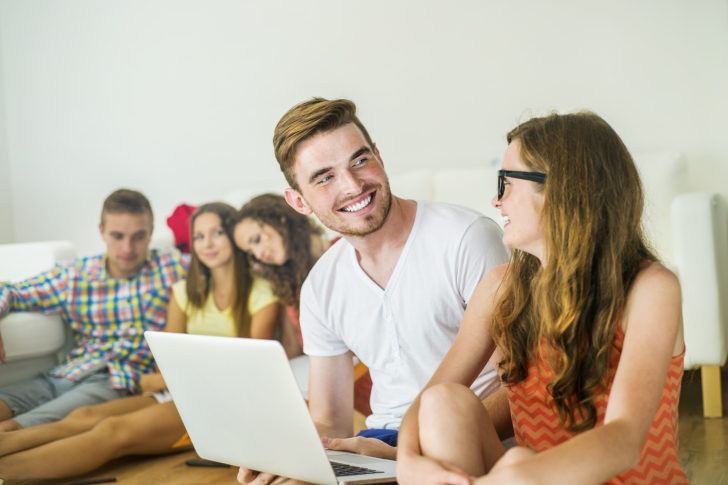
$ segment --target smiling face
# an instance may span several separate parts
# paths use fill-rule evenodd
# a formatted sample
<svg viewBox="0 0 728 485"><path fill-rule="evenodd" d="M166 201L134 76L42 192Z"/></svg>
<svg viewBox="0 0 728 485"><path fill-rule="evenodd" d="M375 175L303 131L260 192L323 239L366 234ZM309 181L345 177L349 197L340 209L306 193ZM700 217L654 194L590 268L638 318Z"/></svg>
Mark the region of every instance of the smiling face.
<svg viewBox="0 0 728 485"><path fill-rule="evenodd" d="M205 212L196 216L193 223L192 238L192 248L200 262L210 269L227 265L233 260L233 249L232 244L225 231L222 225L222 221L218 215L212 212Z"/></svg>
<svg viewBox="0 0 728 485"><path fill-rule="evenodd" d="M505 224L503 242L507 247L521 250L537 257L543 262L544 234L542 219L544 197L541 186L536 182L506 177L503 197L499 201L497 195L492 199L492 204L495 208L500 209ZM532 170L527 167L522 160L520 153L520 141L516 138L509 145L505 153L502 165L502 170L527 172Z"/></svg>
<svg viewBox="0 0 728 485"><path fill-rule="evenodd" d="M150 213L137 214L131 213L105 213L103 219L104 223L99 225L99 229L107 248L107 270L112 278L127 278L133 275L145 261L153 229Z"/></svg>
<svg viewBox="0 0 728 485"><path fill-rule="evenodd" d="M345 236L362 237L381 229L388 215L392 199L387 177L376 146L370 147L358 127L351 122L332 131L320 133L298 144L295 159L295 173L301 192L291 189L286 189L286 199L293 208L306 215L314 212L326 227Z"/></svg>
<svg viewBox="0 0 728 485"><path fill-rule="evenodd" d="M254 256L255 258L264 263L274 265L283 265L288 259L283 240L281 235L270 225L256 221L250 218L245 218L236 225L234 232L234 237L236 245L243 251Z"/></svg>

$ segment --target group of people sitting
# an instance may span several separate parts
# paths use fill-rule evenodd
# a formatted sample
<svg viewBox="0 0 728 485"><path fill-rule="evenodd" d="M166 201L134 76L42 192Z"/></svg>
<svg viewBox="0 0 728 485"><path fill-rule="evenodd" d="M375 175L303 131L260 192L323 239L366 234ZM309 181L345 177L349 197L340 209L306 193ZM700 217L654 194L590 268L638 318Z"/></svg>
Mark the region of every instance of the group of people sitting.
<svg viewBox="0 0 728 485"><path fill-rule="evenodd" d="M274 131L274 154L289 185L284 197L266 193L237 210L224 203L204 204L191 218L191 258L172 250L147 250L154 224L150 204L138 191L118 190L105 201L99 229L108 249L104 255L78 259L22 283L0 283L0 312L33 310L60 313L73 330L75 345L63 364L38 377L0 389L0 479L69 477L89 471L114 458L131 454L159 454L190 448L184 426L143 338L145 330L281 340L290 358L304 352L310 357L309 408L325 447L397 460L397 480L401 485L514 483L609 484L688 483L677 457L677 412L684 357L679 282L651 250L642 231L643 189L633 160L620 138L602 118L588 112L532 118L511 131L492 203L503 214L504 232L495 222L468 208L396 197L390 191L381 153L358 118L352 101L315 98L292 107L279 122ZM353 354L370 369L372 388L367 428L353 438L354 381ZM263 471L239 470L241 484L266 484L287 481ZM331 245L309 214L343 237ZM506 450L502 442L514 436L518 445Z"/></svg>

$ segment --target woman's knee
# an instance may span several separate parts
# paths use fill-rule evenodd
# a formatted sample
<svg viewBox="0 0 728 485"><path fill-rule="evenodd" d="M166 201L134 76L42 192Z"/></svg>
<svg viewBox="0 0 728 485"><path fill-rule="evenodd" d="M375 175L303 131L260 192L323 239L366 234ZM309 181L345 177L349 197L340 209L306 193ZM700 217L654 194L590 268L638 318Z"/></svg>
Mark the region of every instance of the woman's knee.
<svg viewBox="0 0 728 485"><path fill-rule="evenodd" d="M134 433L133 428L127 416L114 416L108 417L102 420L93 428L92 432L113 446L116 451L121 451L132 442Z"/></svg>
<svg viewBox="0 0 728 485"><path fill-rule="evenodd" d="M97 419L101 419L102 417L99 412L95 408L95 406L92 405L88 406L82 406L73 410L67 415L65 419L72 420L82 420L84 421Z"/></svg>
<svg viewBox="0 0 728 485"><path fill-rule="evenodd" d="M421 397L420 410L420 421L431 419L440 419L453 413L461 414L471 412L477 412L482 410L482 405L476 395L467 387L461 384L449 383L436 385L426 390Z"/></svg>

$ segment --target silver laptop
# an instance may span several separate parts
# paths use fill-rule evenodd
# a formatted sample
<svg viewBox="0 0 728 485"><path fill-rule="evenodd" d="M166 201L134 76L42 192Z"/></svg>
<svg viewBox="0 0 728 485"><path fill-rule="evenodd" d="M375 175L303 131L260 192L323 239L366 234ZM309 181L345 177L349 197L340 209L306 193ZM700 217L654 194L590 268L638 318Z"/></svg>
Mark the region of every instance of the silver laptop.
<svg viewBox="0 0 728 485"><path fill-rule="evenodd" d="M146 331L145 336L196 450L202 458L323 485L384 483L395 481L395 462L348 453L326 450L322 444L282 347L277 341L206 336Z"/></svg>

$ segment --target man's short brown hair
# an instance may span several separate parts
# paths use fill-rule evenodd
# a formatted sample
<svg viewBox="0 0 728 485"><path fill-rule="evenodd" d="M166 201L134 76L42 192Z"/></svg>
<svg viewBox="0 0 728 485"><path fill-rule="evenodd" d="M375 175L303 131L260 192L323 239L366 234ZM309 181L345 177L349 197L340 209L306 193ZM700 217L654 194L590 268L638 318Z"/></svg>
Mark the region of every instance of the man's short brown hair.
<svg viewBox="0 0 728 485"><path fill-rule="evenodd" d="M140 192L128 189L119 189L108 196L104 202L101 215L101 225L105 225L105 214L143 214L148 213L150 217L150 222L153 223L153 213L148 199Z"/></svg>
<svg viewBox="0 0 728 485"><path fill-rule="evenodd" d="M290 187L300 192L300 188L297 182L294 168L296 149L299 143L314 136L319 133L332 131L349 123L354 123L361 131L370 149L374 150L374 146L366 129L356 116L356 106L352 101L344 99L334 100L327 100L323 98L313 98L291 108L280 120L275 129L273 141L276 158L284 175Z"/></svg>

